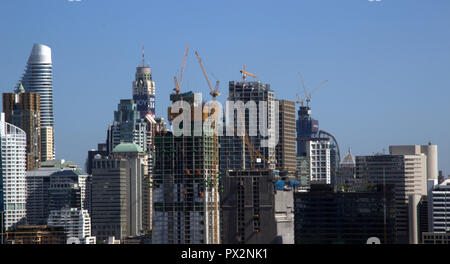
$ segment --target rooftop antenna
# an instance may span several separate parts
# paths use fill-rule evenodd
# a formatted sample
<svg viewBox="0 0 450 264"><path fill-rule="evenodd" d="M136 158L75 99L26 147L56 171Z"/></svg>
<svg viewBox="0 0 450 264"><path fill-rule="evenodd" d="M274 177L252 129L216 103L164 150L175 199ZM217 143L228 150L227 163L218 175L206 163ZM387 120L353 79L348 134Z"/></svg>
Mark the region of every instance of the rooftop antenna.
<svg viewBox="0 0 450 264"><path fill-rule="evenodd" d="M145 67L145 63L144 48L144 44L142 47L142 67Z"/></svg>

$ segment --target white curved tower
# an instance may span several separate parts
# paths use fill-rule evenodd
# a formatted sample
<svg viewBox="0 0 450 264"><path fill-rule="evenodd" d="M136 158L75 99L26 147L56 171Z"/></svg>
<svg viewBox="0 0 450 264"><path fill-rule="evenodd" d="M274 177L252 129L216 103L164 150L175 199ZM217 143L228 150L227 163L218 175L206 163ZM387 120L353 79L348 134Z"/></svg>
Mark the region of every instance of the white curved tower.
<svg viewBox="0 0 450 264"><path fill-rule="evenodd" d="M0 211L3 211L3 218L5 231L17 224L21 224L25 221L26 213L26 186L25 182L26 170L26 133L21 129L15 126L5 122L4 115L2 112L0 122L0 134L1 139L0 143L1 155L0 186Z"/></svg>
<svg viewBox="0 0 450 264"><path fill-rule="evenodd" d="M26 92L40 94L40 123L42 139L41 140L41 161L51 160L54 159L54 128L53 105L53 94L52 71L52 59L50 47L40 44L34 44L28 60L25 72L22 79L22 83Z"/></svg>

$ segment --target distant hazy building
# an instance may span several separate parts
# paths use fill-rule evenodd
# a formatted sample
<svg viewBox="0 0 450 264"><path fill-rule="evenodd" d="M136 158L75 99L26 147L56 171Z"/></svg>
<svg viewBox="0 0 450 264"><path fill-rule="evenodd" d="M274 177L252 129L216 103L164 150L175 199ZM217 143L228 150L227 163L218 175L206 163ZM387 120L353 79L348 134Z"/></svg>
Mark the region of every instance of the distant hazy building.
<svg viewBox="0 0 450 264"><path fill-rule="evenodd" d="M426 183L427 176L426 159L425 155L373 155L369 156L356 156L356 176L358 183L362 188L374 184L391 184L395 186L396 222L397 243L409 243L409 211L408 203L410 195L417 195L421 196L427 194Z"/></svg>
<svg viewBox="0 0 450 264"><path fill-rule="evenodd" d="M14 93L3 93L3 111L5 114L5 121L22 129L27 134L27 171L33 170L40 167L41 159L41 140L40 117L40 94L32 93L26 93L21 82Z"/></svg>
<svg viewBox="0 0 450 264"><path fill-rule="evenodd" d="M348 152L341 161L339 166L339 170L337 171L336 176L335 186L336 186L341 190L350 190L354 188L356 183L356 161L349 148Z"/></svg>
<svg viewBox="0 0 450 264"><path fill-rule="evenodd" d="M52 71L52 62L51 49L47 46L39 44L34 44L28 60L25 72L22 78L22 82L26 92L29 93L36 93L40 94L40 112L41 142L42 161L54 159L54 128L53 105L53 94Z"/></svg>
<svg viewBox="0 0 450 264"><path fill-rule="evenodd" d="M296 122L296 128L298 141L297 144L297 156L308 156L308 139L315 137L319 131L319 122L311 117L311 109L307 106L301 106L298 110L298 118Z"/></svg>
<svg viewBox="0 0 450 264"><path fill-rule="evenodd" d="M367 190L358 192L335 192L332 185L312 184L310 192L300 192L294 193L295 215L295 244L366 244L368 239L372 237L378 237L383 244L394 243L395 239L395 208L394 201L393 186L387 185L384 190L383 185L377 185Z"/></svg>
<svg viewBox="0 0 450 264"><path fill-rule="evenodd" d="M112 150L112 154L107 157L96 156L93 163L92 172L92 233L101 241L107 241L109 236L113 236L121 240L124 238L138 236L145 234L151 229L151 212L149 183L147 167L147 157L142 148L135 144L131 143L122 143Z"/></svg>
<svg viewBox="0 0 450 264"><path fill-rule="evenodd" d="M0 179L0 214L2 214L3 223L0 223L3 230L7 230L19 224L23 224L25 222L26 212L26 190L25 186L26 174L26 133L21 129L4 121L5 119L4 113L1 113L0 120L0 146L1 156Z"/></svg>

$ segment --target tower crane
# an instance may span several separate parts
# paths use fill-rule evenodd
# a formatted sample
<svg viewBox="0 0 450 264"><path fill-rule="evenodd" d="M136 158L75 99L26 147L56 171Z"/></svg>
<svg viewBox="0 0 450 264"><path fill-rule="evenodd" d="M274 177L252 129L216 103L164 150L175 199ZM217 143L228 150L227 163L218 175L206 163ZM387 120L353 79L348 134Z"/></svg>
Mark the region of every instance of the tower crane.
<svg viewBox="0 0 450 264"><path fill-rule="evenodd" d="M298 73L302 83L303 88L305 95L305 97L307 104L308 107L311 100L312 95L321 87L326 83L329 81L327 80L326 80L321 83L316 87L311 91L313 92L308 93L306 87L304 83L304 80L302 75L299 71ZM303 107L303 104L304 100L300 100L300 97L297 95L298 100L297 101L299 104L300 102Z"/></svg>
<svg viewBox="0 0 450 264"><path fill-rule="evenodd" d="M174 76L175 88L173 89L178 95L180 92L180 88L182 80L184 69L186 61L186 59L189 47L187 44L185 50L184 54L181 68L180 73L178 80L176 76Z"/></svg>
<svg viewBox="0 0 450 264"><path fill-rule="evenodd" d="M258 77L254 74L250 73L246 71L246 65L243 65L243 67L240 71L240 72L242 75L243 81L246 82L247 76L248 75L252 77L256 78Z"/></svg>
<svg viewBox="0 0 450 264"><path fill-rule="evenodd" d="M210 94L213 98L215 102L217 96L221 94L218 92L219 86L219 82L217 79L216 84L214 90L211 83L208 77L207 73L203 64L202 60L197 51L195 51L196 57L197 55L198 60L203 72L205 78L210 89Z"/></svg>

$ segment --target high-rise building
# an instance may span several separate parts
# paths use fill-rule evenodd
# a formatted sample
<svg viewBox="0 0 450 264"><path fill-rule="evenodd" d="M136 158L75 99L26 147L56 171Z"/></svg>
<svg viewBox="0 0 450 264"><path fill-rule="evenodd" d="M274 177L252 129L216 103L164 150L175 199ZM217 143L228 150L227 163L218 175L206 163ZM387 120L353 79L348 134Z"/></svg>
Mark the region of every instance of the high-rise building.
<svg viewBox="0 0 450 264"><path fill-rule="evenodd" d="M78 168L71 170L67 169L54 172L50 175L50 179L48 192L49 198L49 209L50 213L55 210L60 210L66 208L87 209L88 200L85 198L89 197L86 190L89 188L86 184L88 180L89 175L86 174Z"/></svg>
<svg viewBox="0 0 450 264"><path fill-rule="evenodd" d="M336 174L336 178L335 185L336 186L341 190L352 190L354 187L356 183L355 173L356 161L349 148L348 152L340 162L339 169Z"/></svg>
<svg viewBox="0 0 450 264"><path fill-rule="evenodd" d="M409 243L410 238L409 235L409 211L408 203L410 195L416 195L421 196L427 194L426 182L427 178L426 155L380 155L362 156L356 156L356 179L362 188L372 184L390 184L394 185L395 196L396 226L397 243Z"/></svg>
<svg viewBox="0 0 450 264"><path fill-rule="evenodd" d="M306 144L307 157L309 158L310 172L309 170L310 178L310 183L331 184L330 144L329 140L327 139L314 138L307 141Z"/></svg>
<svg viewBox="0 0 450 264"><path fill-rule="evenodd" d="M295 102L286 100L278 100L279 104L279 125L278 129L279 137L279 141L276 147L276 169L280 171L280 175L294 177L296 169L296 133L295 106Z"/></svg>
<svg viewBox="0 0 450 264"><path fill-rule="evenodd" d="M228 109L225 125L239 133L239 128L245 125L245 131L249 142L244 143L241 136L234 134L234 136L225 135L220 138L220 168L224 176L227 169L245 169L258 168L275 169L275 143L279 143L279 137L277 142L275 130L278 130L279 115L276 100L275 102L274 93L270 88L270 84L264 84L260 82L242 82L230 81L227 101L233 102L236 107L239 102L243 102L245 107L255 102L256 110L254 113L247 109L241 113L236 109ZM248 145L257 150L267 161L266 163L260 158L251 159L254 153ZM261 103L267 106L266 112L260 114ZM262 142L267 142L268 146L263 146ZM289 123L289 116L286 116L286 122ZM265 117L261 120L260 115ZM254 126L249 125L254 123ZM234 122L231 123L232 118Z"/></svg>
<svg viewBox="0 0 450 264"><path fill-rule="evenodd" d="M71 162L63 160L49 160L41 163L41 168L31 171L27 171L26 176L26 185L27 197L26 202L27 206L27 223L30 225L46 225L49 214L49 209L50 201L49 197L50 177L53 173L65 170L79 170L78 166ZM89 189L87 185L86 196L89 196ZM89 201L88 197L85 201Z"/></svg>
<svg viewBox="0 0 450 264"><path fill-rule="evenodd" d="M424 155L426 158L426 175L427 179L437 179L439 174L438 169L438 146L431 143L431 142L427 145L407 145L393 146L389 146L389 150L391 155Z"/></svg>
<svg viewBox="0 0 450 264"><path fill-rule="evenodd" d="M54 128L53 105L53 94L52 71L52 62L51 49L47 46L40 44L34 44L28 60L25 72L22 78L22 82L26 92L29 93L36 93L40 94L40 118L41 135L42 137L41 142L42 162L50 159L54 159Z"/></svg>
<svg viewBox="0 0 450 264"><path fill-rule="evenodd" d="M298 192L294 193L295 213L295 244L366 244L369 238L374 237L379 238L382 244L395 243L395 211L393 185L376 185L368 189L357 192L335 192L332 185L312 184L309 192Z"/></svg>
<svg viewBox="0 0 450 264"><path fill-rule="evenodd" d="M118 105L118 109L114 113L114 122L109 126L108 131L108 149L111 151L118 145L122 143L134 143L138 145L146 152L147 150L147 125L144 119L141 119L137 106L133 100L122 99Z"/></svg>
<svg viewBox="0 0 450 264"><path fill-rule="evenodd" d="M295 132L293 132L293 117L295 119L292 102L275 100L274 92L270 89L270 85L259 82L240 82L230 81L229 86L228 101L238 105L240 101L248 108L241 112L234 108L229 107L224 126L228 130L234 131L233 135L227 135L220 137L220 165L223 187L223 191L221 195L221 218L222 242L227 244L236 243L281 243L283 235L278 235L274 186L273 180L280 179L280 174L276 167L276 157L280 160L279 168L291 170L293 176L295 169L295 150L293 155L292 148L295 144ZM240 127L244 127L244 137L238 135ZM256 111L252 112L251 108L252 104L256 107ZM277 145L279 150L277 157L276 150ZM279 208L287 208L280 204ZM282 172L283 176L290 174ZM265 111L262 106L267 107ZM264 140L267 144L263 144ZM288 146L290 142L292 146Z"/></svg>
<svg viewBox="0 0 450 264"><path fill-rule="evenodd" d="M201 126L205 116L201 114L198 118L194 113L194 118L191 122L191 135L175 136L171 131L163 131L155 135L155 160L153 184L153 201L154 209L152 239L154 244L220 244L219 212L218 173L218 143L217 136L211 133L212 131ZM173 103L182 100L188 103L192 113L202 110L203 103L201 99L201 94L189 92L181 94L171 94L170 98ZM199 135L195 135L194 131L196 124L200 124L199 129ZM169 120L175 117L171 115Z"/></svg>
<svg viewBox="0 0 450 264"><path fill-rule="evenodd" d="M150 183L148 176L147 165L147 156L141 147L132 143L122 143L115 147L110 156L104 157L98 154L94 158L92 170L92 233L101 241L107 241L109 236L113 236L121 240L127 237L134 237L144 235L151 229Z"/></svg>
<svg viewBox="0 0 450 264"><path fill-rule="evenodd" d="M26 217L26 190L25 186L26 174L26 133L21 129L9 123L5 122L5 118L4 113L1 113L0 120L0 138L1 163L0 174L0 212L2 215L3 223L1 223L2 231L5 231L19 224L24 224Z"/></svg>
<svg viewBox="0 0 450 264"><path fill-rule="evenodd" d="M34 93L27 93L20 82L19 86L14 93L3 93L3 111L5 114L5 121L18 127L25 131L27 138L27 171L33 170L40 167L41 161L41 140L40 117L40 94Z"/></svg>
<svg viewBox="0 0 450 264"><path fill-rule="evenodd" d="M136 67L135 80L132 84L132 91L133 99L137 106L137 110L139 113L141 118L144 118L148 113L151 117L155 117L155 82L152 81L152 75L150 66L145 66L144 57L143 53L143 61L141 66Z"/></svg>

